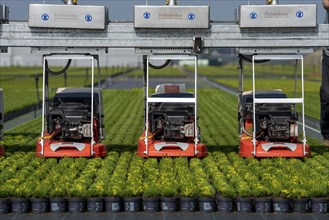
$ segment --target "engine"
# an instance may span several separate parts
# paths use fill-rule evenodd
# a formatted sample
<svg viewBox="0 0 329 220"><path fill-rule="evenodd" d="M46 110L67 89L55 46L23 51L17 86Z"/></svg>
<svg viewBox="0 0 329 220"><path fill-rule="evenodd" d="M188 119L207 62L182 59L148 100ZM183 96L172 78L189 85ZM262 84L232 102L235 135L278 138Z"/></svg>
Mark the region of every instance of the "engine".
<svg viewBox="0 0 329 220"><path fill-rule="evenodd" d="M52 135L54 139L62 141L77 141L77 140L81 142L87 139L88 141L92 136L92 132L94 132L94 140L97 141L99 137L98 132L100 125L99 113L100 93L94 93L94 114L92 118L91 113L91 93L89 88L66 88L62 89L59 89L54 98L47 113L47 129L48 133ZM93 119L93 125L92 122Z"/></svg>
<svg viewBox="0 0 329 220"><path fill-rule="evenodd" d="M176 103L153 103L150 107L149 111L150 131L154 134L156 139L167 141L173 140L174 141L182 140L192 138L192 140L195 136L194 127L194 110L193 105L188 104Z"/></svg>
<svg viewBox="0 0 329 220"><path fill-rule="evenodd" d="M297 114L292 111L290 104L276 104L269 103L265 104L256 104L256 138L273 141L286 141L292 138L298 138L298 129L296 121L298 120ZM252 93L245 93L242 98L243 102L242 107L239 113L240 123L246 120L252 120L253 115L252 106ZM263 91L256 93L256 97L265 98L286 98L286 95L282 91L272 90Z"/></svg>
<svg viewBox="0 0 329 220"><path fill-rule="evenodd" d="M61 140L70 140L70 139L74 140L86 138L91 138L91 120L90 105L85 105L81 103L74 103L68 102L70 103L62 103L57 106L53 106L48 115L48 129L49 133L55 132L55 137Z"/></svg>
<svg viewBox="0 0 329 220"><path fill-rule="evenodd" d="M265 113L267 114L256 114L256 133L258 134L265 139L274 140L287 140L292 137L298 136L297 132L297 128L296 119L294 115L277 114L270 112Z"/></svg>

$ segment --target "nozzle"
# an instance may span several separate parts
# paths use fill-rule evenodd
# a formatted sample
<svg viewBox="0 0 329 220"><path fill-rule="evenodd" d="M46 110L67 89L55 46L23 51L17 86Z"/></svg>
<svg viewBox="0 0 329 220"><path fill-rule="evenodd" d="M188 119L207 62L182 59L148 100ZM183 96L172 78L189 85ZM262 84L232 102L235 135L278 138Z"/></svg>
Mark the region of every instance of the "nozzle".
<svg viewBox="0 0 329 220"><path fill-rule="evenodd" d="M266 4L271 5L275 5L279 4L279 0L266 0Z"/></svg>
<svg viewBox="0 0 329 220"><path fill-rule="evenodd" d="M65 4L70 5L77 5L77 1L79 0L62 0Z"/></svg>
<svg viewBox="0 0 329 220"><path fill-rule="evenodd" d="M166 5L171 5L169 6L177 5L177 0L166 0Z"/></svg>

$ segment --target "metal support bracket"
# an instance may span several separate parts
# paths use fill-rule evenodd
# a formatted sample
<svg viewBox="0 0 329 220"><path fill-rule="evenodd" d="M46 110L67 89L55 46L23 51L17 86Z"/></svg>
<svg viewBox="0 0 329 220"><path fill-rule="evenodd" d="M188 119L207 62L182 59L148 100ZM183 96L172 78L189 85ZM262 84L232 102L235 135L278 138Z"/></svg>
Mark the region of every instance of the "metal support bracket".
<svg viewBox="0 0 329 220"><path fill-rule="evenodd" d="M202 53L203 49L203 41L201 37L194 37L194 42L193 49L195 53Z"/></svg>
<svg viewBox="0 0 329 220"><path fill-rule="evenodd" d="M0 53L8 53L8 47L0 47Z"/></svg>
<svg viewBox="0 0 329 220"><path fill-rule="evenodd" d="M0 24L8 23L9 21L9 7L4 5L0 5Z"/></svg>
<svg viewBox="0 0 329 220"><path fill-rule="evenodd" d="M297 48L291 47L249 47L239 47L241 48L236 48L236 52L240 54L246 55L265 54L309 54L314 52L314 48L308 47L295 47Z"/></svg>
<svg viewBox="0 0 329 220"><path fill-rule="evenodd" d="M133 23L109 23L104 30L85 30L82 32L72 29L32 28L30 28L26 22L11 22L8 24L2 24L0 30L1 47L79 47L84 48L92 46L99 48L144 48L148 49L153 48L177 49L181 48L186 49L193 49L193 38L197 36L202 38L202 45L204 49L211 48L227 48L231 47L236 48L303 48L307 47L311 48L328 47L329 24L320 24L313 28L286 28L266 29L252 28L247 30L241 29L238 25L230 24L225 25L216 23L212 23L209 29L146 29L135 29Z"/></svg>
<svg viewBox="0 0 329 220"><path fill-rule="evenodd" d="M31 47L30 53L52 54L54 53L69 54L104 54L108 53L108 48L102 47Z"/></svg>

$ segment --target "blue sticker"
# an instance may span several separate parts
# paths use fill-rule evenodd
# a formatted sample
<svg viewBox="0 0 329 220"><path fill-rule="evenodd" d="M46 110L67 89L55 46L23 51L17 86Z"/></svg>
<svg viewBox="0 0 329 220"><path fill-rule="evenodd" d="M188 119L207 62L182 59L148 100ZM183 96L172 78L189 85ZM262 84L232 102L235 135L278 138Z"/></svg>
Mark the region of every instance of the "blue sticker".
<svg viewBox="0 0 329 220"><path fill-rule="evenodd" d="M145 12L143 15L143 16L145 19L149 19L151 16L152 15L148 12Z"/></svg>
<svg viewBox="0 0 329 220"><path fill-rule="evenodd" d="M255 12L251 12L250 15L251 20L252 19L256 19L257 17L257 13Z"/></svg>
<svg viewBox="0 0 329 220"><path fill-rule="evenodd" d="M88 14L85 16L85 20L88 22L91 22L93 18L92 15Z"/></svg>
<svg viewBox="0 0 329 220"><path fill-rule="evenodd" d="M302 18L304 16L304 12L300 10L296 12L296 17L298 18Z"/></svg>
<svg viewBox="0 0 329 220"><path fill-rule="evenodd" d="M194 20L196 16L194 13L189 13L188 16L189 21L190 20Z"/></svg>
<svg viewBox="0 0 329 220"><path fill-rule="evenodd" d="M49 19L49 15L46 13L45 13L41 15L41 17L43 21L47 21Z"/></svg>

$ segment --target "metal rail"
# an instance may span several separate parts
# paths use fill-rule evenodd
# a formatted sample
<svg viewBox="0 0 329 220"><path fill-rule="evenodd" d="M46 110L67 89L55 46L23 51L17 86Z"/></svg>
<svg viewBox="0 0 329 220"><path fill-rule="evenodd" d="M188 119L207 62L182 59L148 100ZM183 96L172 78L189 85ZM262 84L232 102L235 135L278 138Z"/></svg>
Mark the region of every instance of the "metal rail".
<svg viewBox="0 0 329 220"><path fill-rule="evenodd" d="M127 23L109 23L104 30L82 30L41 28L29 28L27 22L11 22L8 24L0 24L0 47L45 47L54 48L58 47L75 48L155 48L193 48L195 37L201 37L204 48L224 48L230 47L237 48L241 47L260 48L312 48L329 46L329 24L320 24L314 28L260 28L240 29L239 25L233 24L227 24L211 23L210 29L135 29L133 22Z"/></svg>

